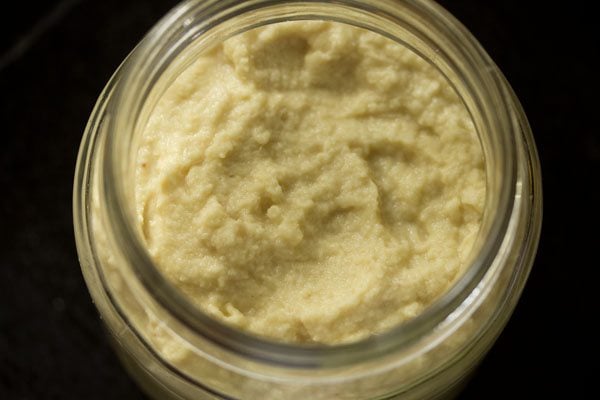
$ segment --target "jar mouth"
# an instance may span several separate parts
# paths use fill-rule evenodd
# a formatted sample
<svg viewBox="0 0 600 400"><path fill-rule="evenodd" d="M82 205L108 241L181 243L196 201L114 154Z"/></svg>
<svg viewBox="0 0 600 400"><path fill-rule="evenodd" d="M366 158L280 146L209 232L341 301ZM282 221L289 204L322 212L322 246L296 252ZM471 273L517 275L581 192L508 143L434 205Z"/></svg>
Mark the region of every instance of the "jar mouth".
<svg viewBox="0 0 600 400"><path fill-rule="evenodd" d="M472 295L495 260L508 227L515 196L516 174L516 152L514 138L520 127L508 98L503 78L493 62L468 31L446 11L435 3L425 0L402 1L378 0L369 1L341 0L334 4L317 1L288 1L254 0L246 1L188 0L175 8L156 25L129 56L113 79L118 79L107 122L107 137L102 186L112 232L124 255L149 293L181 323L197 335L225 349L252 359L286 367L311 368L327 366L338 367L377 358L405 348L456 315L455 311L474 300ZM132 175L131 156L134 152L131 142L139 120L143 119L142 109L155 84L174 58L186 47L187 39L197 40L228 21L242 22L227 31L229 36L240 32L240 24L246 29L277 22L303 19L329 19L365 28L384 35L409 47L436 66L449 80L465 103L476 126L485 153L487 184L485 211L478 241L475 245L478 251L471 264L449 290L414 318L383 333L371 336L356 342L333 345L283 343L246 333L209 317L190 302L166 279L153 262L134 223L131 188L126 185L124 177ZM259 22L255 23L256 13L265 13Z"/></svg>

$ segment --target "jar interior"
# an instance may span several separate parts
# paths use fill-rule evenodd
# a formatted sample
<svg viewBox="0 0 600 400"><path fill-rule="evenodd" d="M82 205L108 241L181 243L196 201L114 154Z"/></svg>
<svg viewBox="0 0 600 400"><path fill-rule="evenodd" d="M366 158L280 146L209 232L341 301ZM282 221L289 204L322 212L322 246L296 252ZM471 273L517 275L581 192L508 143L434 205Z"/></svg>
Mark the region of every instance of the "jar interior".
<svg viewBox="0 0 600 400"><path fill-rule="evenodd" d="M108 191L118 212L126 222L125 235L140 262L134 264L150 290L155 290L163 304L193 329L214 340L241 351L264 357L285 353L287 357L309 363L315 362L315 354L332 356L332 351L344 352L344 361L374 356L415 339L448 317L455 308L467 298L492 261L502 233L506 228L514 181L512 142L506 134L510 129L502 115L497 114L503 93L498 93L497 84L484 68L495 68L490 60L481 58L477 53L478 44L456 39L457 32L445 28L443 17L434 24L422 18L423 10L410 4L387 4L376 10L367 5L348 1L337 4L322 3L244 4L233 6L229 2L201 4L189 3L173 11L152 31L141 45L150 54L143 59L134 55L130 61L135 71L119 95L118 112L128 114L128 119L114 118L114 131L122 134L112 136L109 165L116 184L114 192ZM217 44L248 30L280 22L305 20L327 20L351 25L378 33L412 50L441 72L462 100L470 115L483 151L486 175L486 193L483 217L477 238L472 248L469 268L447 293L417 317L385 334L356 343L334 346L282 344L237 331L207 317L167 282L147 254L139 226L135 221L134 174L137 154L148 119L163 94L184 71L202 54Z"/></svg>

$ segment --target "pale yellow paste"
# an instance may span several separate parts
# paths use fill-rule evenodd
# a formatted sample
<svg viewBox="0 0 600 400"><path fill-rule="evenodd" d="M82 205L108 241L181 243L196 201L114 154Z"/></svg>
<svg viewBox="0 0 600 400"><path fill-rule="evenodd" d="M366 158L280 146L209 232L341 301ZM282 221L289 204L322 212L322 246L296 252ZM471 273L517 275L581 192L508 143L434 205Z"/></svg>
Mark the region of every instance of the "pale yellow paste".
<svg viewBox="0 0 600 400"><path fill-rule="evenodd" d="M297 342L345 343L379 333L418 315L453 283L465 266L481 221L485 192L485 173L481 149L467 110L441 74L413 52L383 36L338 23L316 22L287 22L256 29L234 37L202 56L170 86L152 113L139 150L136 177L136 202L140 224L149 252L162 272L204 312L235 327L282 341Z"/></svg>

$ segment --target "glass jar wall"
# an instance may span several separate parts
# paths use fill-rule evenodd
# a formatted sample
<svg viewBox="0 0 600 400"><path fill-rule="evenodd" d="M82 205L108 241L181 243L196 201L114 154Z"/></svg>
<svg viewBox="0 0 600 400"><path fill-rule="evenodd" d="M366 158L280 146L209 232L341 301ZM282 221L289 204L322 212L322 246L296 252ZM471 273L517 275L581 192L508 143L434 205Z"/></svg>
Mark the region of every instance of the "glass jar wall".
<svg viewBox="0 0 600 400"><path fill-rule="evenodd" d="M208 1L186 1L165 16L130 54L108 83L90 118L80 150L74 189L74 220L80 262L89 290L124 363L146 392L157 399L233 398L238 399L367 399L376 398L427 399L452 396L492 344L513 311L532 264L541 225L541 178L534 143L523 111L504 77L470 34L444 10L430 1L360 1L342 0L334 3L281 1ZM413 49L435 66L449 79L469 110L485 154L487 193L483 224L476 246L477 254L471 266L451 290L418 317L390 332L355 343L328 347L284 344L258 338L214 321L187 302L159 273L146 251L135 224L132 186L135 157L140 136L149 114L166 87L206 48L248 29L284 20L334 20L375 31Z"/></svg>

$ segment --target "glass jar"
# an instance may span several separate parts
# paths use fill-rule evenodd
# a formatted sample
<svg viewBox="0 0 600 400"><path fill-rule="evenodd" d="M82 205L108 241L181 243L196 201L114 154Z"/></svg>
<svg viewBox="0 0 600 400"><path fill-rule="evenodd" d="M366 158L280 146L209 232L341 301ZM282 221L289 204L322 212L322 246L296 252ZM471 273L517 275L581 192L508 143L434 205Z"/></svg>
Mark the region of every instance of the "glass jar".
<svg viewBox="0 0 600 400"><path fill-rule="evenodd" d="M375 398L428 399L451 397L496 339L515 306L532 265L541 227L541 181L539 163L530 129L521 106L498 68L466 29L437 4L424 0L339 0L335 2L256 0L244 1L190 0L179 5L158 23L124 61L101 94L87 126L80 150L74 186L74 217L77 246L84 275L92 297L125 365L147 393L157 399L233 398L238 399L367 399ZM137 144L150 111L167 86L205 48L248 29L282 21L313 19L333 20L372 30L412 48L445 74L468 108L484 150L487 185L485 211L471 266L450 290L419 316L389 332L354 343L335 346L305 346L279 343L249 335L211 319L187 302L159 273L146 251L135 223L132 183Z"/></svg>

